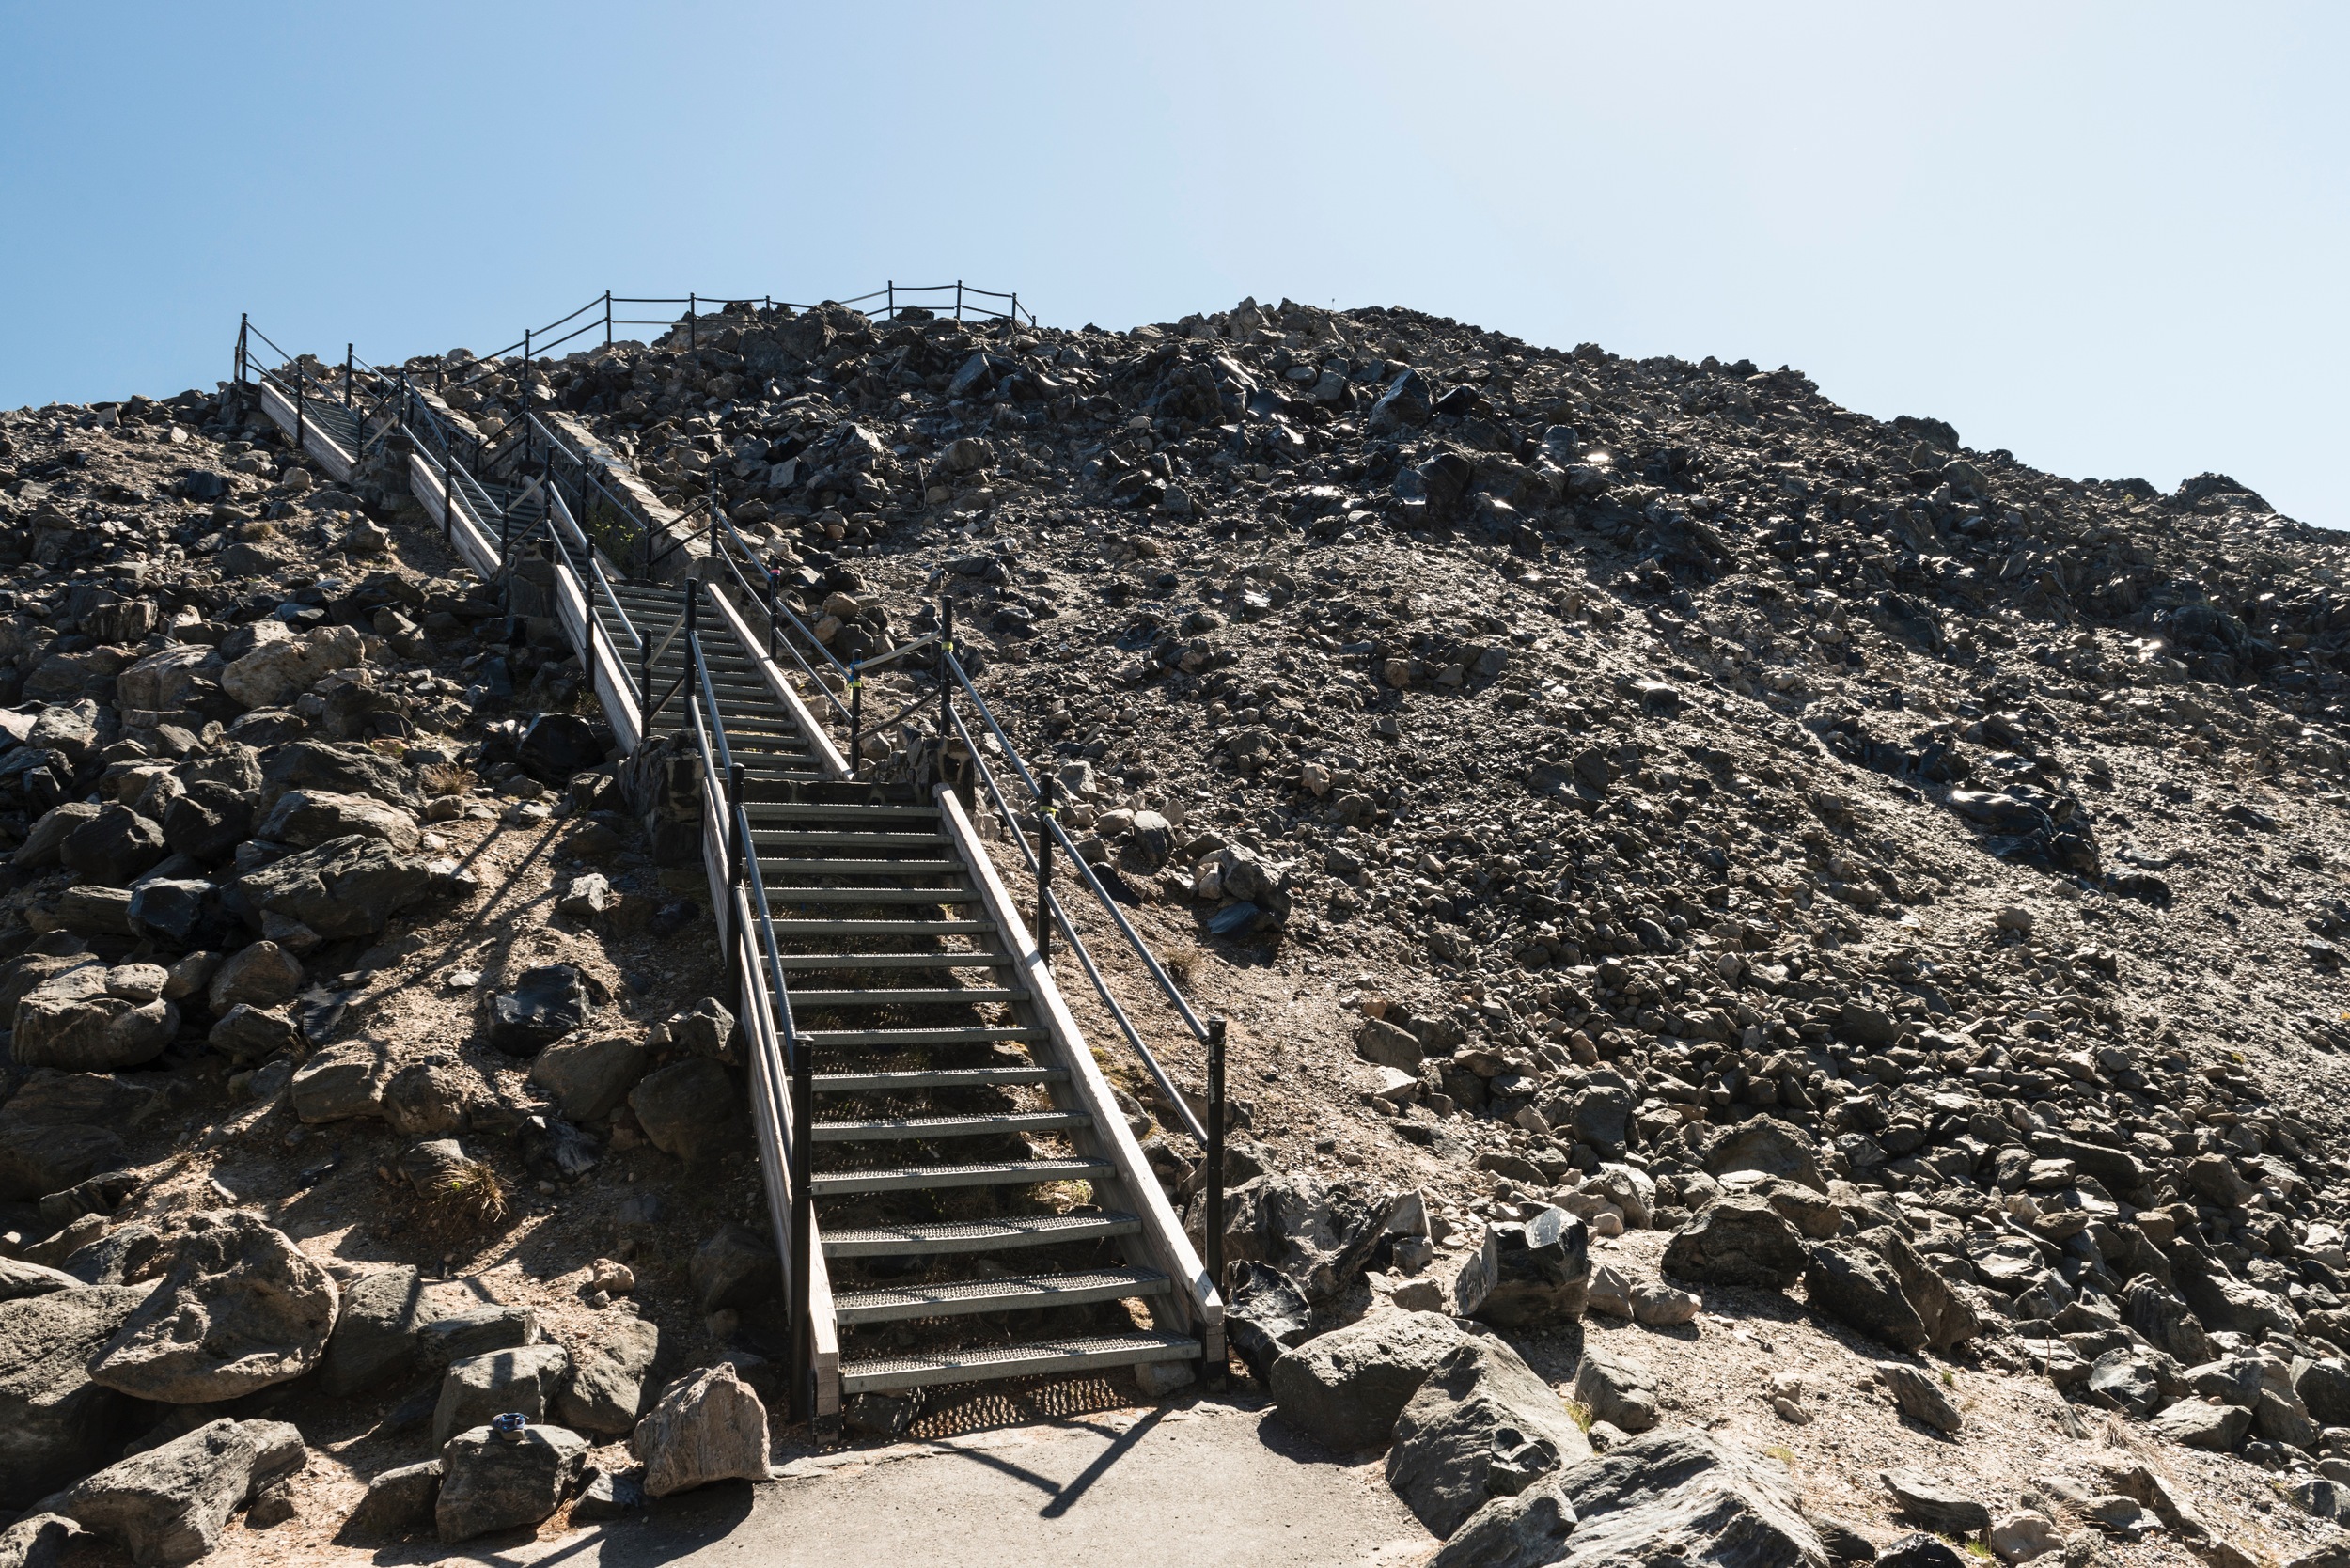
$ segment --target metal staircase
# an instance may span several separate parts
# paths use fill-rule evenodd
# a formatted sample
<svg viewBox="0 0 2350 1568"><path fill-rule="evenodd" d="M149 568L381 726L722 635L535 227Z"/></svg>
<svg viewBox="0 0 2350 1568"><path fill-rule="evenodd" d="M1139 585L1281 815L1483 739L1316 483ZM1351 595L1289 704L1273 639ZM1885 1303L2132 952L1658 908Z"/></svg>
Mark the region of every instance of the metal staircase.
<svg viewBox="0 0 2350 1568"><path fill-rule="evenodd" d="M830 1417L846 1397L928 1386L1197 1361L1221 1367L1221 1027L1199 1021L1051 817L1051 780L1039 787L970 682L947 635L896 650L893 659L934 643L938 730L918 771L886 780L851 766L864 735L859 669L841 666L783 602L753 550L712 509L706 530L660 530L639 516L621 548L605 549L630 505L555 429L528 416L495 447L462 430L433 390L371 368L365 397L352 358L340 395L293 362L254 377L261 406L308 450L342 454L347 473L381 443L400 439L409 486L476 571L494 577L533 555L552 568L553 606L624 750L661 745L697 760L702 856L748 1060L755 1135L790 1305L794 1414ZM1056 928L1208 1163L1207 1263L1196 1254L1058 989L1039 938ZM1210 1113L1203 1127L1142 1041L1050 886L1055 842L1208 1050ZM977 781L1039 882L1034 930L1005 888L970 814ZM961 697L1042 809L1022 827L955 704Z"/></svg>
<svg viewBox="0 0 2350 1568"><path fill-rule="evenodd" d="M724 757L753 848L773 959L765 1003L776 1013L789 1004L798 1047L811 1058L808 1188L841 1341L840 1395L969 1380L1197 1358L1202 1345L1168 1303L1173 1282L1138 1240L1144 1224L1101 1141L1097 1102L1073 1092L1073 1068L1058 1059L1035 994L1041 972L1008 936L965 819L921 790L840 781L816 756L801 718L782 706L760 666L765 655L721 618L684 613L709 590L621 584L598 615L605 637L623 648L655 626L645 659L653 740L692 729L705 712L664 694L701 687L715 707Z"/></svg>

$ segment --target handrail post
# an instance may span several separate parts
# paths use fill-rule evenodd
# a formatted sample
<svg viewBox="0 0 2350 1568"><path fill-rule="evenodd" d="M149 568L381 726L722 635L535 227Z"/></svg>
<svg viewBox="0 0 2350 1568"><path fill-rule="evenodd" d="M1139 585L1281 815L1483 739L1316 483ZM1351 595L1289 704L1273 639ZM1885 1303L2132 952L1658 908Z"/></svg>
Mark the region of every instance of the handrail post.
<svg viewBox="0 0 2350 1568"><path fill-rule="evenodd" d="M851 717L852 723L850 763L850 775L853 779L861 770L862 708L863 691L862 669L863 659L853 660L850 671Z"/></svg>
<svg viewBox="0 0 2350 1568"><path fill-rule="evenodd" d="M792 1137L791 1157L792 1218L791 1236L791 1413L795 1419L812 1418L813 1325L811 1320L812 1213L812 1051L806 1042L796 1039L787 993L778 996L778 1010L784 1021L791 1084Z"/></svg>
<svg viewBox="0 0 2350 1568"><path fill-rule="evenodd" d="M733 760L728 769L727 796L730 833L721 837L739 839L728 868L727 915L720 927L726 934L726 951L737 1003L738 1024L750 1016L746 993L757 971L744 964L742 949L746 932L735 929L736 902L731 891L745 884L747 863L755 854L755 847L742 806L746 764Z"/></svg>
<svg viewBox="0 0 2350 1568"><path fill-rule="evenodd" d="M964 311L964 285L962 280L958 279L955 286L956 291L956 319L958 322L962 321Z"/></svg>
<svg viewBox="0 0 2350 1568"><path fill-rule="evenodd" d="M940 700L937 760L938 783L948 783L947 754L949 736L953 733L952 704L954 682L953 602L943 598L941 604L941 640L939 661Z"/></svg>
<svg viewBox="0 0 2350 1568"><path fill-rule="evenodd" d="M247 380L249 317L249 312L241 312L240 328L237 340L235 382L241 393Z"/></svg>
<svg viewBox="0 0 2350 1568"><path fill-rule="evenodd" d="M613 340L613 331L612 298L611 291L607 289L604 292L603 300L604 309L604 324L606 346L610 346Z"/></svg>
<svg viewBox="0 0 2350 1568"><path fill-rule="evenodd" d="M297 417L294 434L294 454L297 462L305 456L306 441L306 400L303 389L304 372L297 355L291 362L293 373L289 384Z"/></svg>
<svg viewBox="0 0 2350 1568"><path fill-rule="evenodd" d="M689 290L689 308L687 320L689 330L689 352L697 351L697 323L696 320L697 312L697 296Z"/></svg>
<svg viewBox="0 0 2350 1568"><path fill-rule="evenodd" d="M346 353L344 401L347 407L353 407L354 373L354 344L347 341ZM354 445L358 439L354 435Z"/></svg>
<svg viewBox="0 0 2350 1568"><path fill-rule="evenodd" d="M1058 777L1048 767L1039 779L1038 854L1035 930L1040 959L1049 969L1051 941L1049 917L1053 863L1052 853L1053 841L1052 827L1057 808L1055 804Z"/></svg>
<svg viewBox="0 0 2350 1568"><path fill-rule="evenodd" d="M1204 1208L1203 1237L1210 1285L1219 1294L1224 1291L1225 1108L1226 1020L1219 1016L1208 1019L1207 1063L1206 1167L1203 1181ZM1203 1368L1213 1382L1222 1382L1222 1367Z"/></svg>
<svg viewBox="0 0 2350 1568"><path fill-rule="evenodd" d="M886 313L888 319L894 321L895 308L894 292L894 279L885 280L885 290L887 301Z"/></svg>

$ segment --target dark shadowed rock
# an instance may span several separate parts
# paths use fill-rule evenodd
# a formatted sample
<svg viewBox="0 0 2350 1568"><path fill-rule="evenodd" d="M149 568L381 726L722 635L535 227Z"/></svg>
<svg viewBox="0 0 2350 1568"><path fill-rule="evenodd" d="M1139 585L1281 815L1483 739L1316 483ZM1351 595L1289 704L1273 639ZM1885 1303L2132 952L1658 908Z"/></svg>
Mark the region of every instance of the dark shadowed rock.
<svg viewBox="0 0 2350 1568"><path fill-rule="evenodd" d="M1583 1221L1556 1207L1544 1207L1522 1222L1507 1222L1492 1226L1495 1257L1494 1282L1474 1315L1503 1327L1551 1325L1579 1320L1583 1314L1590 1270L1588 1249L1588 1231Z"/></svg>
<svg viewBox="0 0 2350 1568"><path fill-rule="evenodd" d="M632 1432L645 1403L645 1382L660 1352L660 1332L652 1322L621 1313L610 1313L599 1319L600 1339L576 1348L572 1373L557 1401L557 1418L574 1429L605 1434Z"/></svg>
<svg viewBox="0 0 2350 1568"><path fill-rule="evenodd" d="M1810 1306L1888 1346L1913 1352L1923 1348L1929 1340L1925 1325L1902 1291L1894 1271L1875 1251L1858 1244L1825 1241L1812 1243L1803 1280Z"/></svg>
<svg viewBox="0 0 2350 1568"><path fill-rule="evenodd" d="M645 1072L650 1055L645 1043L628 1036L619 1035L598 1039L560 1042L545 1046L531 1064L530 1080L554 1095L563 1117L575 1124L601 1121L617 1109Z"/></svg>
<svg viewBox="0 0 2350 1568"><path fill-rule="evenodd" d="M688 1058L646 1075L629 1094L628 1103L651 1143L664 1152L693 1164L713 1159L732 1143L728 1137L738 1107L738 1096L727 1069L703 1058Z"/></svg>
<svg viewBox="0 0 2350 1568"><path fill-rule="evenodd" d="M1934 1529L1963 1536L1971 1535L1986 1528L1990 1522L1989 1509L1967 1488L1950 1485L1911 1470L1881 1471L1879 1479L1903 1513Z"/></svg>
<svg viewBox="0 0 2350 1568"><path fill-rule="evenodd" d="M318 1381L321 1391L337 1397L358 1393L411 1372L417 1363L419 1332L438 1313L425 1294L420 1274L415 1267L400 1266L375 1270L344 1286L336 1324L320 1365Z"/></svg>
<svg viewBox="0 0 2350 1568"><path fill-rule="evenodd" d="M776 1295L782 1287L781 1262L767 1239L743 1226L729 1223L721 1227L697 1248L690 1266L690 1278L699 1309L705 1313L729 1308L748 1308Z"/></svg>
<svg viewBox="0 0 2350 1568"><path fill-rule="evenodd" d="M521 974L512 992L497 994L492 998L488 1035L490 1044L508 1055L529 1058L556 1040L582 1027L592 1003L583 975L573 964L558 964L533 967Z"/></svg>
<svg viewBox="0 0 2350 1568"><path fill-rule="evenodd" d="M402 857L381 839L355 834L292 855L238 879L231 889L258 925L261 915L276 914L330 939L371 936L381 932L393 915L421 901L430 890L431 878L423 862Z"/></svg>
<svg viewBox="0 0 2350 1568"><path fill-rule="evenodd" d="M162 826L122 805L107 805L94 817L67 833L58 846L62 863L85 881L113 887L126 887L132 880L159 864L168 853Z"/></svg>
<svg viewBox="0 0 2350 1568"><path fill-rule="evenodd" d="M132 1404L120 1394L91 1380L86 1366L122 1327L150 1291L146 1287L93 1288L49 1293L0 1304L0 1509L24 1508L120 1452Z"/></svg>
<svg viewBox="0 0 2350 1568"><path fill-rule="evenodd" d="M1725 1198L1709 1207L1669 1242L1663 1259L1663 1269L1669 1275L1702 1283L1783 1289L1800 1278L1809 1261L1802 1240L1787 1220L1767 1201L1751 1198Z"/></svg>
<svg viewBox="0 0 2350 1568"><path fill-rule="evenodd" d="M384 1540L421 1528L432 1521L442 1476L442 1463L436 1459L383 1471L370 1480L366 1495L345 1521L344 1533L364 1540Z"/></svg>
<svg viewBox="0 0 2350 1568"><path fill-rule="evenodd" d="M543 713L533 719L517 745L515 759L518 765L543 783L558 787L567 784L575 775L601 767L604 760L603 747L593 726L579 716L561 713Z"/></svg>
<svg viewBox="0 0 2350 1568"><path fill-rule="evenodd" d="M1273 1367L1284 1351L1304 1342L1312 1333L1310 1304L1293 1280L1267 1263L1243 1260L1230 1265L1225 1326L1228 1343L1238 1353L1261 1386L1269 1384Z"/></svg>
<svg viewBox="0 0 2350 1568"><path fill-rule="evenodd" d="M1630 1563L1703 1565L1707 1568L1827 1568L1829 1559L1818 1533L1772 1469L1694 1431L1675 1429L1639 1437L1564 1470L1519 1497L1497 1499L1469 1520L1432 1561L1432 1568L1536 1568L1552 1563L1587 1568ZM1569 1516L1575 1521L1561 1542L1558 1534Z"/></svg>

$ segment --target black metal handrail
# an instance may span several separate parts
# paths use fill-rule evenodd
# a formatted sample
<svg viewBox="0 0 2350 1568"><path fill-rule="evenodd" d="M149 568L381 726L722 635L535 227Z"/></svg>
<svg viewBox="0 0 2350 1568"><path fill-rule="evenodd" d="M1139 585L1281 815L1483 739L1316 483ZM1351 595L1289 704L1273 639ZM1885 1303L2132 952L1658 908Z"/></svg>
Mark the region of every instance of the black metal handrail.
<svg viewBox="0 0 2350 1568"><path fill-rule="evenodd" d="M1085 861L1054 813L1042 809L1039 819L1076 865L1085 884L1109 915L1196 1039L1205 1044L1210 1035L1210 1026L1198 1018L1178 987ZM1049 805L1042 790L949 647L941 654L943 666L951 673L966 694L1041 808Z"/></svg>
<svg viewBox="0 0 2350 1568"><path fill-rule="evenodd" d="M723 550L713 553L726 566L746 596L762 602L768 616L768 651L770 659L786 651L842 720L853 721L852 710L828 685L791 640L780 635L787 623L797 635L823 655L846 682L852 674L789 607L781 604L768 569L729 521L720 519L721 539L730 541L743 559L741 565ZM761 588L754 589L741 568L744 563L760 573Z"/></svg>

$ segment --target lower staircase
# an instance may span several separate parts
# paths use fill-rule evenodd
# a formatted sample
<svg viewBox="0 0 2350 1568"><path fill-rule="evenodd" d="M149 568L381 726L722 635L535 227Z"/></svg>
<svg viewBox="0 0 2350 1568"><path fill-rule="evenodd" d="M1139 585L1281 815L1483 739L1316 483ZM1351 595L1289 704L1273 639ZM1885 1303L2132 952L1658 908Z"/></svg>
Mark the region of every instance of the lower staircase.
<svg viewBox="0 0 2350 1568"><path fill-rule="evenodd" d="M610 646L654 650L643 665L653 741L689 728L691 687L713 698L763 896L764 1003L810 1059L810 1200L839 1344L838 1395L1199 1359L1201 1272L958 799L948 791L854 782L777 691L778 670L708 596L684 636L685 602L710 590L620 584L598 612Z"/></svg>

